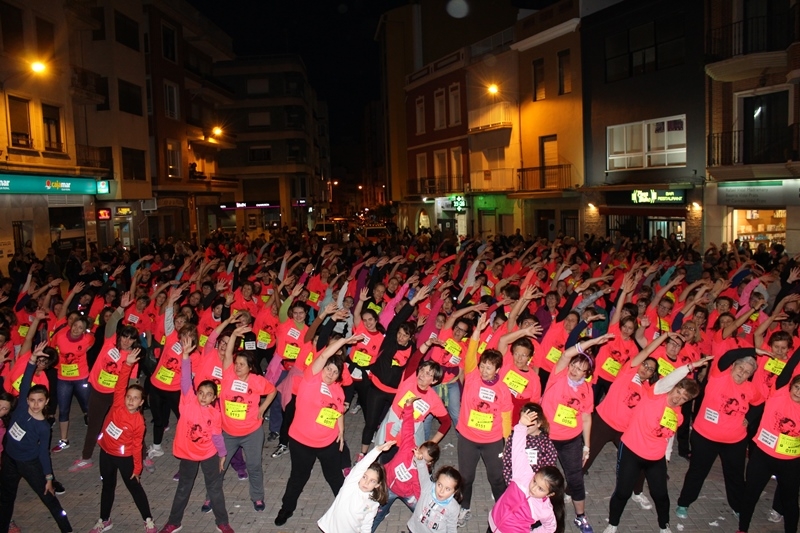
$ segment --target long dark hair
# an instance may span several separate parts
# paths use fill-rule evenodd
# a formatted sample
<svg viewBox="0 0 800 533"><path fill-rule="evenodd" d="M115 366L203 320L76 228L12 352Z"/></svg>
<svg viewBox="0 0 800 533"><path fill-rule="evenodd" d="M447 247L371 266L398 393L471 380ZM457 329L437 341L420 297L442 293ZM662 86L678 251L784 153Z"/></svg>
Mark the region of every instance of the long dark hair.
<svg viewBox="0 0 800 533"><path fill-rule="evenodd" d="M439 477L443 475L451 478L455 483L455 489L452 497L460 504L463 498L462 490L463 483L463 479L459 471L455 467L447 465L449 466L443 466L439 468L434 476L434 481L438 480Z"/></svg>
<svg viewBox="0 0 800 533"><path fill-rule="evenodd" d="M565 529L565 510L564 497L566 485L566 481L558 468L551 466L544 466L538 470L537 474L542 474L548 486L548 490L553 494L549 497L557 523L555 533L563 533Z"/></svg>
<svg viewBox="0 0 800 533"><path fill-rule="evenodd" d="M384 467L379 462L375 461L369 466L368 470L374 471L378 476L378 483L371 493L370 498L374 501L378 502L381 505L385 505L388 500L388 489L386 481L386 475Z"/></svg>

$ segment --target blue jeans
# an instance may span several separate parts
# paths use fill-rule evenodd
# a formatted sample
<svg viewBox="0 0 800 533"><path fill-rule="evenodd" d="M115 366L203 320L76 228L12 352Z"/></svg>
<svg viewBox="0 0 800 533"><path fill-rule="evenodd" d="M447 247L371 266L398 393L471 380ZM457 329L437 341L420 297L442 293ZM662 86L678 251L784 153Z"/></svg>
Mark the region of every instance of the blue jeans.
<svg viewBox="0 0 800 533"><path fill-rule="evenodd" d="M268 424L270 433L280 433L282 424L283 414L281 403L281 394L277 393L269 408L269 422ZM279 378L275 384L275 388L285 379L288 374L288 370L282 370Z"/></svg>
<svg viewBox="0 0 800 533"><path fill-rule="evenodd" d="M73 394L78 400L80 406L84 414L88 413L88 405L90 390L88 383L88 378L71 381L58 379L57 384L57 400L59 412L59 422L68 422L69 418Z"/></svg>
<svg viewBox="0 0 800 533"><path fill-rule="evenodd" d="M389 513L391 507L395 500L400 500L404 502L409 509L413 512L417 501L416 497L402 497L397 495L390 489L388 489L388 499L386 504L379 507L376 515L373 521L372 528L372 533L376 533L375 532L380 524Z"/></svg>
<svg viewBox="0 0 800 533"><path fill-rule="evenodd" d="M451 419L453 430L457 425L459 417L461 400L461 387L458 380L455 380L449 384L437 385L435 388L437 394L443 401ZM431 439L431 434L433 415L428 415L423 422L424 436L426 441Z"/></svg>

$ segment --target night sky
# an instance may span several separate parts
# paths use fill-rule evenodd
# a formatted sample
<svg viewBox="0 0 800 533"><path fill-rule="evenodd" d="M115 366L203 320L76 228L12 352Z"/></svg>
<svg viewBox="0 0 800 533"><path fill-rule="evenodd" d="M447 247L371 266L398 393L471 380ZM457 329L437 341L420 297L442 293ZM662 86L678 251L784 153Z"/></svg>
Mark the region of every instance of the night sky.
<svg viewBox="0 0 800 533"><path fill-rule="evenodd" d="M233 38L234 52L238 55L254 55L292 52L299 54L305 62L311 85L317 91L319 99L327 101L329 107L331 136L334 144L344 137L359 139L361 134L363 108L368 101L380 99L379 44L373 39L380 16L386 10L405 4L407 0L240 0L232 2L213 0L187 0Z"/></svg>

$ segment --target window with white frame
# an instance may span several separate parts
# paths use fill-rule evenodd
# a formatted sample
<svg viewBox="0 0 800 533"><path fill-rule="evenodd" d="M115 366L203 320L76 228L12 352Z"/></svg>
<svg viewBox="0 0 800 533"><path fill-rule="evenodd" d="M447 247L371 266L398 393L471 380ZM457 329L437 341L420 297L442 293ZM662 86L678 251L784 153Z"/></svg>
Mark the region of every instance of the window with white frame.
<svg viewBox="0 0 800 533"><path fill-rule="evenodd" d="M421 96L416 99L416 134L425 134L425 107L424 98L425 97Z"/></svg>
<svg viewBox="0 0 800 533"><path fill-rule="evenodd" d="M461 115L460 92L460 84L456 83L449 87L449 125L452 126L461 124Z"/></svg>
<svg viewBox="0 0 800 533"><path fill-rule="evenodd" d="M434 94L434 104L435 126L436 130L446 128L446 110L444 89L439 89Z"/></svg>
<svg viewBox="0 0 800 533"><path fill-rule="evenodd" d="M166 143L166 150L167 172L168 177L172 179L180 179L181 175L180 164L181 161L180 146L177 141L169 140Z"/></svg>
<svg viewBox="0 0 800 533"><path fill-rule="evenodd" d="M680 167L686 165L686 115L681 115L607 127L607 167L608 171L646 168Z"/></svg>
<svg viewBox="0 0 800 533"><path fill-rule="evenodd" d="M165 113L168 118L179 120L179 88L176 84L166 81L164 82L165 104Z"/></svg>
<svg viewBox="0 0 800 533"><path fill-rule="evenodd" d="M421 153L416 155L416 164L417 178L420 179L428 177L427 162L427 153Z"/></svg>

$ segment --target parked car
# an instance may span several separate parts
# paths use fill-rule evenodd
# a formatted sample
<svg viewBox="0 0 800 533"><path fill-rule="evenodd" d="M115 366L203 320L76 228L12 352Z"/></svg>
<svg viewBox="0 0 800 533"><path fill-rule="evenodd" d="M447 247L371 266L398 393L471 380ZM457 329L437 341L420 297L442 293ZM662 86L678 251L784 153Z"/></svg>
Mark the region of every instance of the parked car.
<svg viewBox="0 0 800 533"><path fill-rule="evenodd" d="M384 226L371 226L364 229L364 235L369 242L375 243L381 240L389 235L388 229Z"/></svg>
<svg viewBox="0 0 800 533"><path fill-rule="evenodd" d="M318 236L324 241L329 241L333 239L336 232L336 227L334 223L328 222L318 222L315 226L313 232Z"/></svg>

